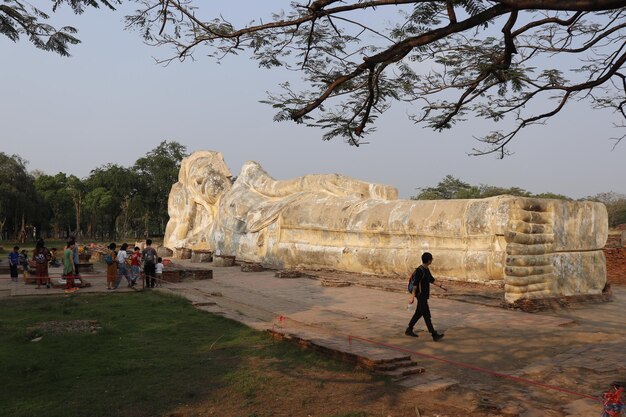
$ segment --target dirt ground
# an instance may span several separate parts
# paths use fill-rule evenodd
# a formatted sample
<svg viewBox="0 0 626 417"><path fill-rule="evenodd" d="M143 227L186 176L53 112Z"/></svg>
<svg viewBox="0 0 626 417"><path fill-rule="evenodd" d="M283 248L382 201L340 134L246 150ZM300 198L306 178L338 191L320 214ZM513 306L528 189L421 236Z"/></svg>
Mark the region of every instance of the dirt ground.
<svg viewBox="0 0 626 417"><path fill-rule="evenodd" d="M600 416L602 409L600 402L589 399L580 399L572 402L570 395L551 392L530 392L512 382L501 381L502 387L495 392L489 390L489 382L472 380L470 384L453 386L441 389L427 388L423 390L403 387L391 382L374 377L360 370L352 372L334 372L323 370L297 368L281 371L268 371L262 363L250 364L250 368L262 372L261 379L268 382L257 385L252 393L242 390L221 390L210 393L192 405L182 405L170 413L168 417L270 417L428 417L518 417L564 417L572 415ZM564 409L550 409L550 404L561 399L566 405ZM561 379L556 375L549 383L558 385ZM495 401L493 397L499 397L502 401Z"/></svg>
<svg viewBox="0 0 626 417"><path fill-rule="evenodd" d="M268 371L262 363L250 364L251 369L263 370L263 378L267 383L261 382L252 393L242 389L241 391L223 390L212 392L203 399L193 405L183 405L169 414L170 417L270 417L370 417L460 416L517 416L519 409L500 410L498 404L493 404L474 393L456 388L435 392L417 392L380 379L374 378L362 371L342 372L299 368L281 371Z"/></svg>

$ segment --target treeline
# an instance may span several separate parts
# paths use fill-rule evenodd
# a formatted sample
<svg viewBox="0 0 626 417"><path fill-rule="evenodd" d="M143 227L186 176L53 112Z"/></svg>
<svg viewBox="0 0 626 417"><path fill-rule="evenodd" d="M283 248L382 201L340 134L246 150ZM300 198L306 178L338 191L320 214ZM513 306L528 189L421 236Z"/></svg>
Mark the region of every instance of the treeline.
<svg viewBox="0 0 626 417"><path fill-rule="evenodd" d="M83 179L61 172L55 175L48 175L36 170L30 173L26 168L27 162L18 155L9 156L0 151L0 237L21 242L39 237L61 239L71 235L93 239L115 239L125 237L163 236L168 219L167 207L170 188L177 180L181 161L187 155L186 147L176 142L163 141L157 147L135 162L132 167L125 167L115 164L107 164L91 171L90 175Z"/></svg>
<svg viewBox="0 0 626 417"><path fill-rule="evenodd" d="M472 185L457 178L451 175L448 175L434 187L427 187L421 188L419 194L410 198L417 200L458 199L464 199L485 198L500 195L510 195L527 197L560 199L569 200L574 200L562 194L548 193L544 193L534 194L528 191L518 187L505 188L482 184L480 185ZM621 224L626 224L626 195L613 192L605 192L595 195L586 197L579 200L587 200L600 202L605 204L607 208L609 221L609 227L613 228Z"/></svg>
<svg viewBox="0 0 626 417"><path fill-rule="evenodd" d="M91 171L90 175L83 179L60 172L55 175L48 175L36 170L30 173L26 168L27 162L18 155L10 156L0 152L0 238L23 242L38 237L62 239L72 235L97 240L113 240L126 237L145 238L149 236L163 236L169 217L167 211L168 198L171 187L177 180L181 161L187 156L186 147L176 142L163 141L157 147L135 162L132 167L125 167L115 164L107 164ZM573 200L561 194L547 193L534 194L518 187L505 188L486 185L472 185L452 176L448 175L435 186L420 189L420 193L410 198L421 200L483 198L506 194L517 196ZM610 228L626 223L626 195L610 192L605 192L582 199L602 202L607 206Z"/></svg>

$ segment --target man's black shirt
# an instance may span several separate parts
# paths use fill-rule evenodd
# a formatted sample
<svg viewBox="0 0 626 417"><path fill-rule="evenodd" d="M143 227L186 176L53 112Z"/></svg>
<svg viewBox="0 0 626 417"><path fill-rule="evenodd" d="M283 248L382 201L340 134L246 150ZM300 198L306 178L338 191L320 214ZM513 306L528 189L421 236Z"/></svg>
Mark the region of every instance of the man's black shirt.
<svg viewBox="0 0 626 417"><path fill-rule="evenodd" d="M426 300L429 298L430 288L430 283L434 283L435 280L431 273L429 269L424 267L421 265L417 268L415 276L416 296L419 299Z"/></svg>

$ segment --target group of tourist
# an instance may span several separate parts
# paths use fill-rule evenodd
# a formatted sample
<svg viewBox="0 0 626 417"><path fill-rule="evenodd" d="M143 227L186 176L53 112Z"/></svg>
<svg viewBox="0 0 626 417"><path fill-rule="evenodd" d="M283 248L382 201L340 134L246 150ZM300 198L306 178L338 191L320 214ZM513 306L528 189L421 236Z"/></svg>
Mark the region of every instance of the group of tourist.
<svg viewBox="0 0 626 417"><path fill-rule="evenodd" d="M107 266L107 289L112 290L119 288L120 283L125 277L129 287L133 288L144 273L145 279L145 288L154 288L162 279L164 265L161 257L157 257L157 252L152 246L152 240L148 239L142 252L139 247L134 247L133 251L129 251L128 243L123 243L117 251L115 242L110 244L105 259ZM31 259L28 259L28 252L24 249L20 252L19 246L15 246L8 256L11 278L13 282L18 282L18 269L34 274L38 290L43 284L49 289L51 285L48 266L61 266L56 255L56 248L48 250L43 239L38 239ZM66 281L66 292L72 292L78 290L74 279L79 276L79 253L75 237L70 237L63 253L63 277Z"/></svg>
<svg viewBox="0 0 626 417"><path fill-rule="evenodd" d="M36 244L32 257L29 262L27 252L24 248L20 253L19 246L14 246L13 251L8 254L10 272L10 276L13 282L18 282L18 267L20 267L27 273L35 273L36 277L37 289L41 288L41 285L46 285L47 288L50 288L50 279L48 275L48 263L50 259L50 253L46 247L45 247L43 239L39 239Z"/></svg>
<svg viewBox="0 0 626 417"><path fill-rule="evenodd" d="M137 245L131 252L127 243L123 243L117 251L116 243L109 243L108 251L105 255L107 290L114 290L118 289L123 277L127 280L128 287L133 288L141 277L142 265L146 288L154 288L157 284L162 282L163 265L162 258L157 256L157 252L152 246L152 240L147 238L145 247L142 251ZM413 284L409 304L413 304L417 300L416 311L411 319L405 332L407 336L418 337L413 329L418 320L423 317L426 325L434 340L439 341L444 335L437 332L432 325L430 311L428 303L430 284L436 282L428 268L434 259L430 253L426 252L422 256L422 264L414 271L412 278ZM48 266L54 259L56 263L56 250L50 251L46 248L43 239L39 239L34 250L31 262L35 265L36 282L38 290L43 284L50 289L50 278L48 272ZM68 242L63 254L63 275L66 280L66 293L77 290L74 279L78 274L79 257L75 238L71 238ZM18 266L29 268L25 250L19 251L19 247L15 246L8 256L11 279L16 283L18 279Z"/></svg>
<svg viewBox="0 0 626 417"><path fill-rule="evenodd" d="M138 247L134 247L132 251L129 251L129 244L123 243L117 251L117 245L111 242L108 247L108 252L105 257L105 261L107 265L107 290L113 290L118 289L123 278L127 280L128 287L133 288L141 276L142 270L141 266L143 263L143 272L145 279L145 288L153 288L162 281L163 265L162 258L157 256L157 252L152 246L152 239L146 239L146 247L142 250Z"/></svg>
<svg viewBox="0 0 626 417"><path fill-rule="evenodd" d="M18 282L18 268L21 268L26 273L35 275L36 285L38 290L43 285L50 289L51 285L48 267L51 266L56 267L60 265L56 256L56 248L48 249L45 245L44 239L39 238L37 242L31 258L28 260L28 252L24 249L20 252L19 246L14 246L13 251L8 254L10 271L10 276L13 282ZM78 273L78 266L79 258L75 238L71 237L68 241L64 253L64 269L63 274L67 281L67 289L74 288L74 278Z"/></svg>

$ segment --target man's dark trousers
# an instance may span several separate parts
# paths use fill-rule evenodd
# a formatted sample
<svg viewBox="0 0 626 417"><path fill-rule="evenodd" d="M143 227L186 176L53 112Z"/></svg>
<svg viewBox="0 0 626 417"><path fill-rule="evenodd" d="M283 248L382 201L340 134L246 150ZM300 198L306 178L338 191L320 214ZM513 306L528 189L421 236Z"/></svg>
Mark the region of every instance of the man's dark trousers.
<svg viewBox="0 0 626 417"><path fill-rule="evenodd" d="M156 265L154 263L150 262L145 262L144 265L145 284L146 288L154 288L155 286L155 280L156 282L155 275L156 275L155 270Z"/></svg>
<svg viewBox="0 0 626 417"><path fill-rule="evenodd" d="M421 299L417 298L417 305L416 310L408 325L408 329L412 330L415 325L420 318L423 317L429 332L434 335L435 330L432 324L431 319L431 315L428 303L428 299Z"/></svg>

